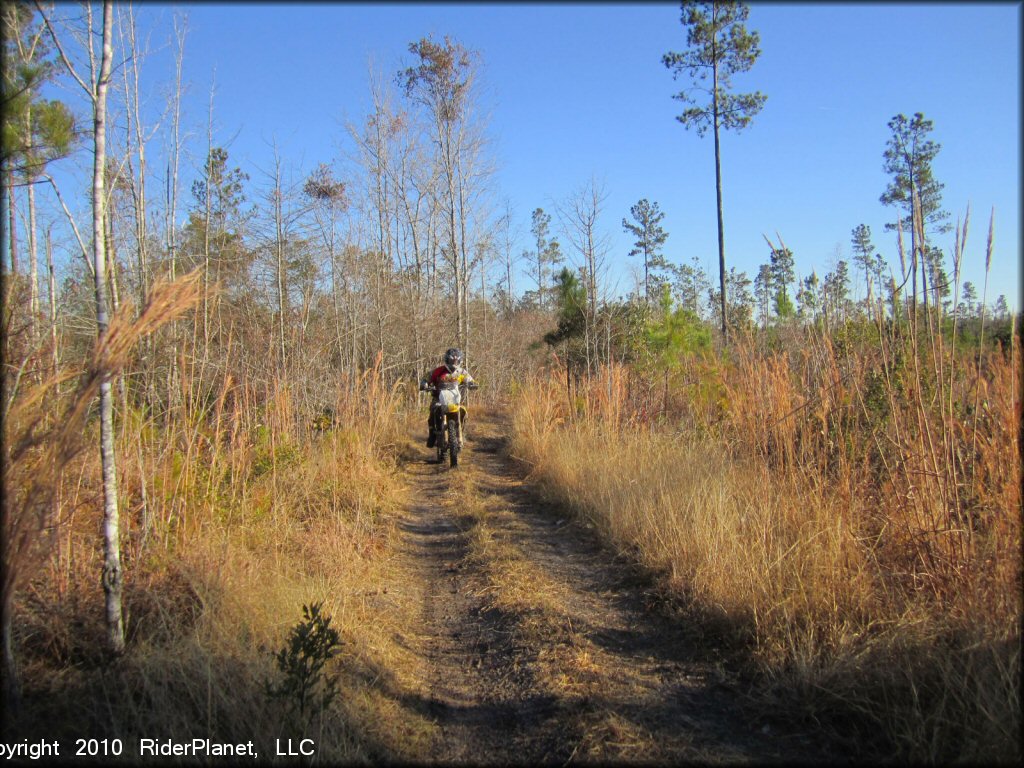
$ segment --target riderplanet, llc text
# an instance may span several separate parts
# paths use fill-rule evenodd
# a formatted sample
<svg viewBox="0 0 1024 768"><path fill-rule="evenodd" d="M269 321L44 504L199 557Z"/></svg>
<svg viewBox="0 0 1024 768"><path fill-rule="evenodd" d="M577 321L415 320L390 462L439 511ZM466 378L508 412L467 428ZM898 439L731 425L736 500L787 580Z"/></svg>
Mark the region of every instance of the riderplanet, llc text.
<svg viewBox="0 0 1024 768"><path fill-rule="evenodd" d="M123 739L90 739L80 738L74 740L73 748L68 749L58 740L24 741L12 744L0 743L0 759L8 760L17 758L34 760L55 757L115 758L122 757L219 757L230 758L243 757L258 758L258 753L253 742L224 743L205 738L196 738L185 740L142 738L137 739L137 752L125 754ZM274 756L311 756L317 754L314 739L274 739Z"/></svg>

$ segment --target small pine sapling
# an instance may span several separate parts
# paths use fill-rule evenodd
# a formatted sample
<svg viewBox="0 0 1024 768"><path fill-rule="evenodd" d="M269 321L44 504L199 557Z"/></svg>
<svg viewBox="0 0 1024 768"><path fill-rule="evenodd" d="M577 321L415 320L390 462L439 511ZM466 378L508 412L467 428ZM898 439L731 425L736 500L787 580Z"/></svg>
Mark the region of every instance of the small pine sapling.
<svg viewBox="0 0 1024 768"><path fill-rule="evenodd" d="M277 685L267 680L264 684L267 695L272 699L283 701L300 720L304 722L308 714L324 711L332 702L337 693L337 681L327 678L324 672L325 665L337 652L341 644L339 633L330 626L331 618L321 613L322 601L309 606L303 605L303 620L293 627L284 646L272 654L282 678Z"/></svg>

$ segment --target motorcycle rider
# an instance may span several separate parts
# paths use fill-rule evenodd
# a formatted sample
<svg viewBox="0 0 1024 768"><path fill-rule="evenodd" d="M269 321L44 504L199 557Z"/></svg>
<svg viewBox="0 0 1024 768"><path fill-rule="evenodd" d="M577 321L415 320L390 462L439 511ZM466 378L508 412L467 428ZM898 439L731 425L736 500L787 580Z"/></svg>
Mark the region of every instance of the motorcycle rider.
<svg viewBox="0 0 1024 768"><path fill-rule="evenodd" d="M440 415L434 407L439 398L438 389L443 382L462 377L462 382L469 385L475 385L475 381L469 373L463 366L463 353L458 348L449 348L444 354L444 363L433 370L426 381L421 382L421 389L431 388L432 396L428 418L428 431L427 448L434 448L436 439L434 419Z"/></svg>

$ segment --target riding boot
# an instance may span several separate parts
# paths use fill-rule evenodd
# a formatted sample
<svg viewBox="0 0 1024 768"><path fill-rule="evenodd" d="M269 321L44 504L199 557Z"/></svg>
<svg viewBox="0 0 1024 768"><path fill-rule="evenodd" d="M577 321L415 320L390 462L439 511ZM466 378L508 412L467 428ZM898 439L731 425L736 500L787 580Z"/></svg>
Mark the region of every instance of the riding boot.
<svg viewBox="0 0 1024 768"><path fill-rule="evenodd" d="M436 437L434 419L433 413L428 418L428 436L426 444L428 448L433 448L436 444Z"/></svg>

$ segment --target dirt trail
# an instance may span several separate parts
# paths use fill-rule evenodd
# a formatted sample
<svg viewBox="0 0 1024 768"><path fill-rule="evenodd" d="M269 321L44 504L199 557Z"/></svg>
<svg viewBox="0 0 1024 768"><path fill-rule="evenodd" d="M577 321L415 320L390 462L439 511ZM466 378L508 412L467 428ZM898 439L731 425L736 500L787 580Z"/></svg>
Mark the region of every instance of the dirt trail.
<svg viewBox="0 0 1024 768"><path fill-rule="evenodd" d="M431 753L420 756L427 762L490 764L592 762L769 762L818 760L806 737L779 734L743 707L742 698L695 628L667 617L656 607L649 579L601 545L594 531L539 500L505 451L508 426L500 415L477 412L459 469L433 463L432 452L421 445L404 467L413 499L401 524L403 569L418 592L422 608L412 644L423 660L423 691L416 708L436 726Z"/></svg>

